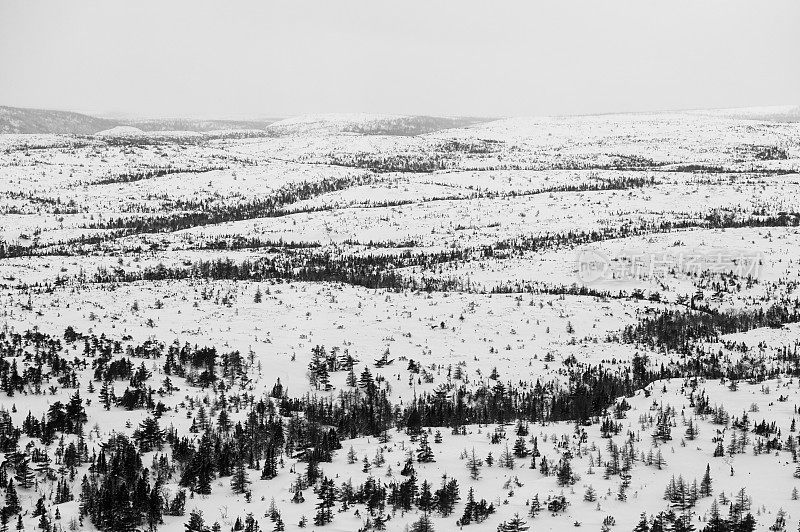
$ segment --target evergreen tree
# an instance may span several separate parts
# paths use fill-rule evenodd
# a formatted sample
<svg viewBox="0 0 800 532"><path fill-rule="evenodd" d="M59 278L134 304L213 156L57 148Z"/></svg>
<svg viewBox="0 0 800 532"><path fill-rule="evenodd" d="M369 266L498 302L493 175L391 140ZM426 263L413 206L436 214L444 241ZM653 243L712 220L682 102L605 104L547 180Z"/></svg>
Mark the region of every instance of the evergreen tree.
<svg viewBox="0 0 800 532"><path fill-rule="evenodd" d="M108 381L104 381L99 393L99 397L100 401L103 405L106 410L110 410L111 402L112 395L109 382Z"/></svg>
<svg viewBox="0 0 800 532"><path fill-rule="evenodd" d="M155 449L161 449L164 441L164 431L160 429L158 420L152 417L146 417L140 424L138 430L134 432L133 436L139 445L142 453L148 452Z"/></svg>
<svg viewBox="0 0 800 532"><path fill-rule="evenodd" d="M15 478L20 486L25 489L29 489L33 486L35 478L35 474L30 466L30 459L24 455L17 465L14 479Z"/></svg>
<svg viewBox="0 0 800 532"><path fill-rule="evenodd" d="M540 513L541 509L541 504L539 500L538 494L535 494L530 503L529 514L528 512L529 517L534 518Z"/></svg>
<svg viewBox="0 0 800 532"><path fill-rule="evenodd" d="M473 519L475 512L476 503L474 496L474 490L471 486L468 493L467 501L465 505L464 512L461 518L457 521L457 525L469 525Z"/></svg>
<svg viewBox="0 0 800 532"><path fill-rule="evenodd" d="M247 492L250 481L248 477L246 469L243 462L239 461L231 480L231 487L234 493L239 494L243 494Z"/></svg>
<svg viewBox="0 0 800 532"><path fill-rule="evenodd" d="M455 505L460 498L459 493L459 489L456 479L451 479L448 481L445 474L443 478L441 487L434 493L434 507L444 516L448 516L453 512Z"/></svg>
<svg viewBox="0 0 800 532"><path fill-rule="evenodd" d="M713 491L712 486L712 480L710 474L710 464L707 465L705 472L701 482L699 492L701 497L707 497L711 495Z"/></svg>
<svg viewBox="0 0 800 532"><path fill-rule="evenodd" d="M5 502L5 508L3 513L10 515L16 514L20 512L21 508L17 492L12 479L8 479L8 484L6 489Z"/></svg>
<svg viewBox="0 0 800 532"><path fill-rule="evenodd" d="M417 504L418 508L424 512L430 512L433 508L433 495L432 495L429 482L424 479L420 487L420 492L417 500Z"/></svg>
<svg viewBox="0 0 800 532"><path fill-rule="evenodd" d="M691 440L695 440L699 433L698 429L692 418L690 418L688 424L686 432L686 438L691 441Z"/></svg>
<svg viewBox="0 0 800 532"><path fill-rule="evenodd" d="M646 513L643 512L640 517L639 521L633 530L633 532L650 532L650 526L648 522Z"/></svg>
<svg viewBox="0 0 800 532"><path fill-rule="evenodd" d="M557 471L557 477L558 485L563 487L569 485L573 484L575 481L574 475L572 471L570 461L565 457L560 460L559 465Z"/></svg>
<svg viewBox="0 0 800 532"><path fill-rule="evenodd" d="M719 440L716 445L715 450L713 454L714 457L723 457L724 455L724 450L723 445L721 440Z"/></svg>
<svg viewBox="0 0 800 532"><path fill-rule="evenodd" d="M529 452L526 446L525 439L524 437L518 437L514 445L513 449L514 455L518 458L523 458L527 456Z"/></svg>
<svg viewBox="0 0 800 532"><path fill-rule="evenodd" d="M273 445L268 446L265 454L264 465L261 476L261 480L266 480L271 479L276 477L278 473L277 468L277 464L276 451Z"/></svg>
<svg viewBox="0 0 800 532"><path fill-rule="evenodd" d="M410 532L434 532L434 528L432 523L427 513L423 513L417 521L413 523L410 529Z"/></svg>
<svg viewBox="0 0 800 532"><path fill-rule="evenodd" d="M498 532L523 532L529 529L525 521L522 520L519 515L515 513L512 519L508 521L501 523L498 527Z"/></svg>
<svg viewBox="0 0 800 532"><path fill-rule="evenodd" d="M420 437L420 442L419 447L417 451L417 461L421 463L425 463L434 462L434 455L430 446L428 442L428 436L426 432L423 432Z"/></svg>
<svg viewBox="0 0 800 532"><path fill-rule="evenodd" d="M513 454L509 451L507 443L505 448L500 458L499 463L500 467L505 467L509 469L514 469L514 459Z"/></svg>
<svg viewBox="0 0 800 532"><path fill-rule="evenodd" d="M185 532L209 532L205 524L204 520L202 516L202 511L196 509L190 512L189 521L185 525Z"/></svg>
<svg viewBox="0 0 800 532"><path fill-rule="evenodd" d="M315 516L314 523L318 526L323 526L333 520L332 509L335 504L336 496L336 490L332 480L326 477L322 478L317 494L320 500L317 504L317 512Z"/></svg>
<svg viewBox="0 0 800 532"><path fill-rule="evenodd" d="M476 458L474 447L473 448L471 454L467 461L467 467L470 473L471 480L479 480L480 476L480 468L482 465L482 460Z"/></svg>
<svg viewBox="0 0 800 532"><path fill-rule="evenodd" d="M146 521L150 530L152 531L156 530L157 526L163 523L162 515L165 501L163 499L161 492L161 488L162 488L160 480L157 480L147 499Z"/></svg>

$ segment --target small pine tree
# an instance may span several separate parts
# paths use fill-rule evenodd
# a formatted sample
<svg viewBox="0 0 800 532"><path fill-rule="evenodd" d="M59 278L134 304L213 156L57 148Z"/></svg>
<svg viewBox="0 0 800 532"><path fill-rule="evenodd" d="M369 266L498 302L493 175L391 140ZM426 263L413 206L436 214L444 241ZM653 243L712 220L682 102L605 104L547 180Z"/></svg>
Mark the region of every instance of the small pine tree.
<svg viewBox="0 0 800 532"><path fill-rule="evenodd" d="M471 480L479 480L480 476L480 468L482 465L482 461L476 457L474 448L473 447L470 458L469 457L467 461L467 467L470 473Z"/></svg>
<svg viewBox="0 0 800 532"><path fill-rule="evenodd" d="M431 448L428 442L428 436L426 432L422 432L420 439L420 445L417 451L417 461L421 463L427 463L435 461L433 453Z"/></svg>
<svg viewBox="0 0 800 532"><path fill-rule="evenodd" d="M525 438L521 436L516 439L513 449L514 455L519 458L523 458L527 456L529 452L526 446Z"/></svg>
<svg viewBox="0 0 800 532"><path fill-rule="evenodd" d="M539 500L538 494L535 494L530 503L529 514L528 512L529 517L534 518L541 512L541 504Z"/></svg>
<svg viewBox="0 0 800 532"><path fill-rule="evenodd" d="M657 469L661 470L666 463L660 448L657 451L653 460L653 464Z"/></svg>
<svg viewBox="0 0 800 532"><path fill-rule="evenodd" d="M723 457L724 455L724 450L723 445L721 440L717 442L717 444L715 450L713 454L714 457Z"/></svg>
<svg viewBox="0 0 800 532"><path fill-rule="evenodd" d="M695 440L699 433L698 429L692 418L689 419L687 430L685 434L688 440Z"/></svg>
<svg viewBox="0 0 800 532"><path fill-rule="evenodd" d="M523 532L529 529L525 521L520 518L519 514L515 513L511 520L501 523L498 527L498 532Z"/></svg>
<svg viewBox="0 0 800 532"><path fill-rule="evenodd" d="M507 443L504 450L504 451L501 455L499 464L501 467L505 467L509 469L514 469L514 464L515 466L513 454L509 450Z"/></svg>

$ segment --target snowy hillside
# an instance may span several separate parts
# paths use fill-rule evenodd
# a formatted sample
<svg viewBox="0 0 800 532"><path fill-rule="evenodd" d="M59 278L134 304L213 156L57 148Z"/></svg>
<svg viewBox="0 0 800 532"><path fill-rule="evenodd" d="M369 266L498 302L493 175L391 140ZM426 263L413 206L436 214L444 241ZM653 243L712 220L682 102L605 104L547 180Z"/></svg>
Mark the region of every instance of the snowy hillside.
<svg viewBox="0 0 800 532"><path fill-rule="evenodd" d="M451 530L747 531L796 529L800 518L800 413L800 126L795 107L490 120L384 115L314 115L269 123L167 120L160 123L108 121L68 113L0 111L0 347L0 530L96 531Z"/></svg>

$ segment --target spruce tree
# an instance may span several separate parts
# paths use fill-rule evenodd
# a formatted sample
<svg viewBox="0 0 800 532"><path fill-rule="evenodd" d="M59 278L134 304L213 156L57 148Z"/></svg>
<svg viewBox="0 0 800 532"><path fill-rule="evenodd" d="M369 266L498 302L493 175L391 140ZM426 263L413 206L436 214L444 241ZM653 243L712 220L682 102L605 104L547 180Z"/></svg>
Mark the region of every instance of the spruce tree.
<svg viewBox="0 0 800 532"><path fill-rule="evenodd" d="M8 484L6 490L5 502L5 506L4 513L6 513L11 516L20 512L21 508L17 492L13 482L13 479L9 479Z"/></svg>
<svg viewBox="0 0 800 532"><path fill-rule="evenodd" d="M16 467L15 478L20 486L25 489L29 489L34 485L35 475L30 466L30 459L24 455Z"/></svg>
<svg viewBox="0 0 800 532"><path fill-rule="evenodd" d="M558 485L563 487L569 485L573 484L575 480L571 467L570 461L566 458L562 458L559 464L557 471L557 477Z"/></svg>
<svg viewBox="0 0 800 532"><path fill-rule="evenodd" d="M467 499L462 517L457 521L457 525L461 526L470 524L474 517L476 512L476 504L474 496L474 489L470 486Z"/></svg>
<svg viewBox="0 0 800 532"><path fill-rule="evenodd" d="M277 476L277 463L275 447L271 445L267 447L264 461L264 465L261 476L261 480L266 480L274 478Z"/></svg>
<svg viewBox="0 0 800 532"><path fill-rule="evenodd" d="M634 527L633 532L650 532L650 526L647 517L646 513L643 512L640 517L640 519L636 526Z"/></svg>
<svg viewBox="0 0 800 532"><path fill-rule="evenodd" d="M712 480L710 474L710 464L707 464L706 470L701 482L699 492L702 497L707 497L711 495L713 491L712 486Z"/></svg>
<svg viewBox="0 0 800 532"><path fill-rule="evenodd" d="M717 442L717 444L715 450L713 454L714 457L723 457L724 455L724 450L723 445L721 440Z"/></svg>
<svg viewBox="0 0 800 532"><path fill-rule="evenodd" d="M519 515L515 513L511 520L501 523L498 527L498 532L523 532L529 529L525 521L522 520Z"/></svg>
<svg viewBox="0 0 800 532"><path fill-rule="evenodd" d="M519 458L523 458L527 456L529 452L526 446L525 439L524 437L518 437L514 445L513 450L515 456Z"/></svg>
<svg viewBox="0 0 800 532"><path fill-rule="evenodd" d="M208 532L208 530L205 526L204 520L202 516L202 511L196 509L190 512L189 521L185 525L185 532Z"/></svg>
<svg viewBox="0 0 800 532"><path fill-rule="evenodd" d="M243 494L247 492L250 483L244 463L240 460L236 467L234 474L231 480L231 487L234 493L239 494Z"/></svg>
<svg viewBox="0 0 800 532"><path fill-rule="evenodd" d="M501 467L505 467L509 469L514 469L514 458L512 454L509 450L507 443L505 448L500 458L499 464Z"/></svg>
<svg viewBox="0 0 800 532"><path fill-rule="evenodd" d="M420 439L420 443L419 447L417 451L417 461L421 463L425 463L434 462L434 456L430 446L428 442L428 436L426 432L422 432Z"/></svg>
<svg viewBox="0 0 800 532"><path fill-rule="evenodd" d="M434 528L430 518L427 513L423 513L417 521L413 523L410 529L410 532L434 532Z"/></svg>
<svg viewBox="0 0 800 532"><path fill-rule="evenodd" d="M111 402L111 397L110 386L108 381L104 381L99 393L99 397L100 401L103 405L106 410L110 410Z"/></svg>
<svg viewBox="0 0 800 532"><path fill-rule="evenodd" d="M424 479L420 487L420 492L417 500L417 504L418 508L424 512L430 512L433 508L433 497L431 492L430 483Z"/></svg>
<svg viewBox="0 0 800 532"><path fill-rule="evenodd" d="M535 494L530 503L529 514L528 512L529 517L534 518L540 513L541 509L541 505L538 494Z"/></svg>
<svg viewBox="0 0 800 532"><path fill-rule="evenodd" d="M475 451L473 447L470 458L469 457L467 461L467 467L470 473L471 480L479 480L480 476L480 468L482 465L482 460L476 458Z"/></svg>

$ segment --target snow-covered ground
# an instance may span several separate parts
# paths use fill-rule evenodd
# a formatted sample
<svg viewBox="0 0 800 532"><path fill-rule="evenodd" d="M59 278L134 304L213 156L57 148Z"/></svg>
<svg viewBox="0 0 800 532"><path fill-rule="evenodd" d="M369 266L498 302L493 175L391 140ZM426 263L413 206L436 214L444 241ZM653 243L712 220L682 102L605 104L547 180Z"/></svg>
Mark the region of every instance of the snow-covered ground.
<svg viewBox="0 0 800 532"><path fill-rule="evenodd" d="M144 467L163 454L173 466L161 484L167 501L183 488L188 497L183 515L164 515L158 530L183 530L192 510L201 510L207 526L230 530L250 513L264 531L283 523L286 530L343 530L375 529L375 518L387 517L386 530L404 531L429 512L435 530L493 530L518 513L533 530L591 529L633 530L644 511L648 518L671 509L699 531L706 527L714 499L725 519L751 513L760 531L783 519L790 530L800 521L797 439L800 240L800 123L784 120L795 108L578 117L514 118L488 122L381 115L314 116L285 120L240 137L214 132L147 132L125 125L90 136L0 135L0 389L8 389L14 363L25 384L0 394L0 405L18 430L29 415L47 421L55 403L67 404L78 389L87 418L83 437L61 431L49 440L25 428L8 448L0 479L20 475L15 450L33 459L45 451L54 462L52 473L37 472L30 487L17 486L21 508L7 516L34 531L42 519L34 510L42 496L46 519L65 530L99 530L82 498L84 477L102 481L94 460L114 433L132 436L142 423L155 416L155 407L102 406L95 348L102 337L120 343L111 360L127 359L151 373L141 384L128 375L108 381L118 400L129 388L151 388L161 428L171 433L161 450L141 450ZM247 427L261 407L272 409L298 447L279 446L278 475L261 480L265 455L236 455L250 480L249 493L234 493L230 475L214 473L209 495L182 478L190 466L180 445L198 446L204 432L232 445L243 433L221 429L219 415ZM309 406L319 399L332 409L371 390L358 380L366 371L389 408L383 436L334 426L342 447L317 465L340 492L329 523L316 525L318 479L303 489L305 502L291 501L312 450L304 439L320 413ZM521 401L542 385L550 413L558 398L598 385L588 377L601 369L614 384L583 419L527 412L525 446L538 446L535 469L528 454L501 466L501 454L518 444L517 419L498 417L490 405L507 391ZM342 498L342 483L398 485L411 477L401 474L410 450L418 489L456 479L460 498L450 513L415 499L408 509L381 498L380 510ZM243 355L244 375L203 387L193 366L182 376L165 368L167 347L188 345ZM435 461L417 461L420 438L406 417L418 400L454 399L461 390L488 421L459 423L451 412L435 412L445 422L424 425ZM666 347L682 331L674 321L637 337L637 327L671 314L741 317L737 330L696 327L681 350ZM352 373L336 366L325 389L312 369L320 346L339 357L353 356ZM712 495L664 500L671 478L701 483L708 464ZM481 523L459 524L470 488L496 510ZM64 446L85 442L87 459L75 467L62 464ZM27 330L61 340L48 348L18 341ZM149 357L134 349L155 341L165 345L159 357ZM476 480L465 465L473 450L483 462ZM74 499L63 501L56 486L65 481ZM41 357L50 348L61 357L55 366ZM545 507L562 496L569 505L562 511ZM530 517L534 495L544 509ZM68 328L87 338L68 342ZM14 431L0 423L0 442ZM568 462L574 475L554 475ZM737 515L737 495L750 505Z"/></svg>

